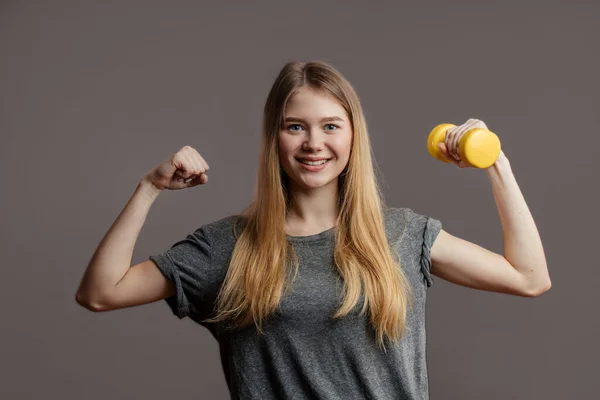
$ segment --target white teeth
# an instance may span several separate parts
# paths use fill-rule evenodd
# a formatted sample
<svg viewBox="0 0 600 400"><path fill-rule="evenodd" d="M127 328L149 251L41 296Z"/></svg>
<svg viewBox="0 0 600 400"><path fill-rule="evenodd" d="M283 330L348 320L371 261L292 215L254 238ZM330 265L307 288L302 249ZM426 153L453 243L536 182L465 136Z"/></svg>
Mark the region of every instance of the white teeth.
<svg viewBox="0 0 600 400"><path fill-rule="evenodd" d="M315 166L317 165L321 165L327 162L328 160L315 161L299 160L302 163L307 165L311 165Z"/></svg>

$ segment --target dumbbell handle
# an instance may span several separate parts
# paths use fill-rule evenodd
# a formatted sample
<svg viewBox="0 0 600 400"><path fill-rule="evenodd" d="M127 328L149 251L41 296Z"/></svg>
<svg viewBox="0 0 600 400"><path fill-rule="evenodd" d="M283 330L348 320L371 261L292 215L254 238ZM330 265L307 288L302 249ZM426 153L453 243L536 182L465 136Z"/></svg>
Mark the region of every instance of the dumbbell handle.
<svg viewBox="0 0 600 400"><path fill-rule="evenodd" d="M489 130L482 128L474 128L466 132L459 141L458 150L461 159L466 160L468 163L477 168L487 168L494 164L499 156L501 151L501 145L498 136ZM443 162L450 162L445 159L442 150L438 148L438 144L444 142L447 130L455 125L447 123L443 123L438 125L430 131L427 141L427 147L431 156Z"/></svg>

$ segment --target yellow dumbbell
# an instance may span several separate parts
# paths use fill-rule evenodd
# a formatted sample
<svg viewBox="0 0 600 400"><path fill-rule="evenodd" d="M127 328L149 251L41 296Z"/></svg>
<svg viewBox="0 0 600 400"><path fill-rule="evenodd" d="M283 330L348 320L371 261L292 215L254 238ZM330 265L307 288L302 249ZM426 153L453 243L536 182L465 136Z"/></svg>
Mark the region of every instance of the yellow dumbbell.
<svg viewBox="0 0 600 400"><path fill-rule="evenodd" d="M501 151L500 141L497 135L487 129L481 128L474 128L466 132L459 141L458 151L461 159L466 161L473 166L477 168L487 168L493 165L496 161ZM444 142L447 129L454 127L456 126L448 123L444 123L435 127L430 133L427 140L427 147L430 154L435 158L443 162L447 162L441 149L439 149L438 144Z"/></svg>

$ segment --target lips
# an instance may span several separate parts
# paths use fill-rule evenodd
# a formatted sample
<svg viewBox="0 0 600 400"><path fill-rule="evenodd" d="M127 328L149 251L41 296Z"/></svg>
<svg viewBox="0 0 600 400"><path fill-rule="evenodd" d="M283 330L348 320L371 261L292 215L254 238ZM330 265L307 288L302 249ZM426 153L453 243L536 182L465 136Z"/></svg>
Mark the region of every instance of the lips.
<svg viewBox="0 0 600 400"><path fill-rule="evenodd" d="M329 160L332 158L326 158L320 157L322 158L316 158L307 157L303 158L295 158L299 161L312 161L312 162L325 160Z"/></svg>
<svg viewBox="0 0 600 400"><path fill-rule="evenodd" d="M312 161L314 160L298 159L297 161L304 166L308 166L317 167L323 166L328 163L329 160L330 162L330 159L323 159Z"/></svg>

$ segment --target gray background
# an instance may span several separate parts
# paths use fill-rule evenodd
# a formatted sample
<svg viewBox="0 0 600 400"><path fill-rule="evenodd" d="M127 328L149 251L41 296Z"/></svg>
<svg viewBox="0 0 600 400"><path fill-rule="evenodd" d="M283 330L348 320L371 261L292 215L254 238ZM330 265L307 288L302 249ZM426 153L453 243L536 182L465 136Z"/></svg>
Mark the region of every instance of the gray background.
<svg viewBox="0 0 600 400"><path fill-rule="evenodd" d="M431 399L588 399L597 396L599 352L597 224L598 220L598 165L600 5L580 1L440 2L278 1L253 3L181 1L94 2L72 1L3 1L0 6L1 199L2 317L0 336L0 398L102 399L229 398L215 342L209 332L189 319L177 320L164 301L105 313L93 313L76 304L74 294L94 250L126 203L142 175L186 144L196 148L211 166L209 184L192 189L161 194L153 206L136 245L133 264L165 250L201 225L241 211L251 199L257 163L262 107L275 76L287 60L323 60L337 67L355 86L364 108L387 203L441 219L446 231L503 254L501 225L485 171L459 168L431 159L424 144L430 129L441 122L462 123L471 117L481 119L498 135L541 233L553 284L551 291L532 299L470 289L437 279L428 293L428 357Z"/></svg>

